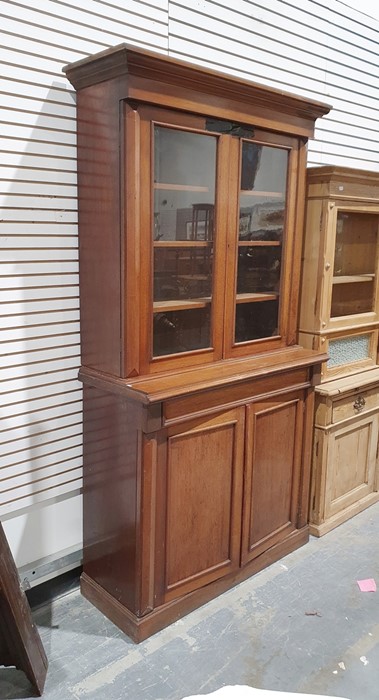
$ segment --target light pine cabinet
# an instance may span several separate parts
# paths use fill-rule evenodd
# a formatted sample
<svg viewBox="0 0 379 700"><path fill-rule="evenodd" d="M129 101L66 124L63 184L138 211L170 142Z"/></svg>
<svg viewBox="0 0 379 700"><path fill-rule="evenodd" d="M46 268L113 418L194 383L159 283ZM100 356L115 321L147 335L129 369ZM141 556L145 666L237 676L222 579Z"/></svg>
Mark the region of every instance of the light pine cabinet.
<svg viewBox="0 0 379 700"><path fill-rule="evenodd" d="M379 174L332 166L319 168L309 168L307 175L307 200L299 338L304 346L328 352L329 358L322 366L322 383L316 387L316 404L310 512L310 527L313 534L322 535L377 500L377 471L379 372L377 368L377 353L379 318L378 309L379 199Z"/></svg>
<svg viewBox="0 0 379 700"><path fill-rule="evenodd" d="M123 45L66 67L66 73L77 90L78 127L79 234L82 365L79 375L84 387L84 560L81 591L135 641L142 639L307 541L314 386L327 355L297 345L300 266L304 212L304 183L307 139L313 135L315 119L328 111L328 106Z"/></svg>
<svg viewBox="0 0 379 700"><path fill-rule="evenodd" d="M379 369L374 369L357 375L324 383L316 391L316 422L313 452L313 463L311 497L310 528L312 534L320 536L379 500L378 465L379 389Z"/></svg>

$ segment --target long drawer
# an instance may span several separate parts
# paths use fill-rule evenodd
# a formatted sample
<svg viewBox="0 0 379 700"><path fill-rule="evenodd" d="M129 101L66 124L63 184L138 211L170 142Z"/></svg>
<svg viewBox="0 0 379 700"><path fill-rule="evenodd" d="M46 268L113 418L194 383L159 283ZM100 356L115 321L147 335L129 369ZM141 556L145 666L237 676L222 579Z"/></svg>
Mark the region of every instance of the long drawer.
<svg viewBox="0 0 379 700"><path fill-rule="evenodd" d="M332 422L337 423L346 419L359 415L376 408L379 408L379 386L365 391L358 391L350 394L342 399L333 401L332 414Z"/></svg>

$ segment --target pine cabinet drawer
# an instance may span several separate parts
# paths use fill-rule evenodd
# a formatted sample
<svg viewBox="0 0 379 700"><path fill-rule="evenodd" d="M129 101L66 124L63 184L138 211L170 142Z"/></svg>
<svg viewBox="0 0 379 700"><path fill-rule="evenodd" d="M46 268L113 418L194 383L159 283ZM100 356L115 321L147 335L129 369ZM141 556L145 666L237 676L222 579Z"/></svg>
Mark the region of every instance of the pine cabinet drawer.
<svg viewBox="0 0 379 700"><path fill-rule="evenodd" d="M332 422L337 423L343 420L359 415L376 408L379 408L379 387L369 390L360 392L356 392L338 401L333 402L332 417Z"/></svg>

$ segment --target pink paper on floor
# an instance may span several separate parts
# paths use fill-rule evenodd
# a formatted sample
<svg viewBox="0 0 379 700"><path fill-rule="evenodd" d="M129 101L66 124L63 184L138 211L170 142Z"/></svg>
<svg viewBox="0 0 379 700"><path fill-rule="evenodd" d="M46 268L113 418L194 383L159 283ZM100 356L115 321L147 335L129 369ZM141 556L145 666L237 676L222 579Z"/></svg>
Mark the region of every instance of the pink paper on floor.
<svg viewBox="0 0 379 700"><path fill-rule="evenodd" d="M358 580L357 583L359 587L362 592L376 592L377 589L375 580L372 578L368 578L370 579Z"/></svg>

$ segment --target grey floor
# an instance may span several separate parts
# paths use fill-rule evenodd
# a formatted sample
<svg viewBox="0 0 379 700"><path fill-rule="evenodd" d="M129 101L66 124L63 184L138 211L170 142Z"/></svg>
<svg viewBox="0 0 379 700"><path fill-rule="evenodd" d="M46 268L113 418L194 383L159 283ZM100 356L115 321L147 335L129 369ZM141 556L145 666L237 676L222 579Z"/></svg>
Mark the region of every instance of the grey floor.
<svg viewBox="0 0 379 700"><path fill-rule="evenodd" d="M211 692L224 685L243 684L260 688L346 697L352 700L379 700L379 503L319 539L313 538L305 546L139 645L134 644L100 613L84 600L76 589L45 607L35 610L34 614L49 661L49 668L44 695L44 700L178 700L190 694ZM0 699L33 697L23 674L17 670L1 668L0 673ZM374 577L378 584L378 593L361 593L356 580Z"/></svg>

